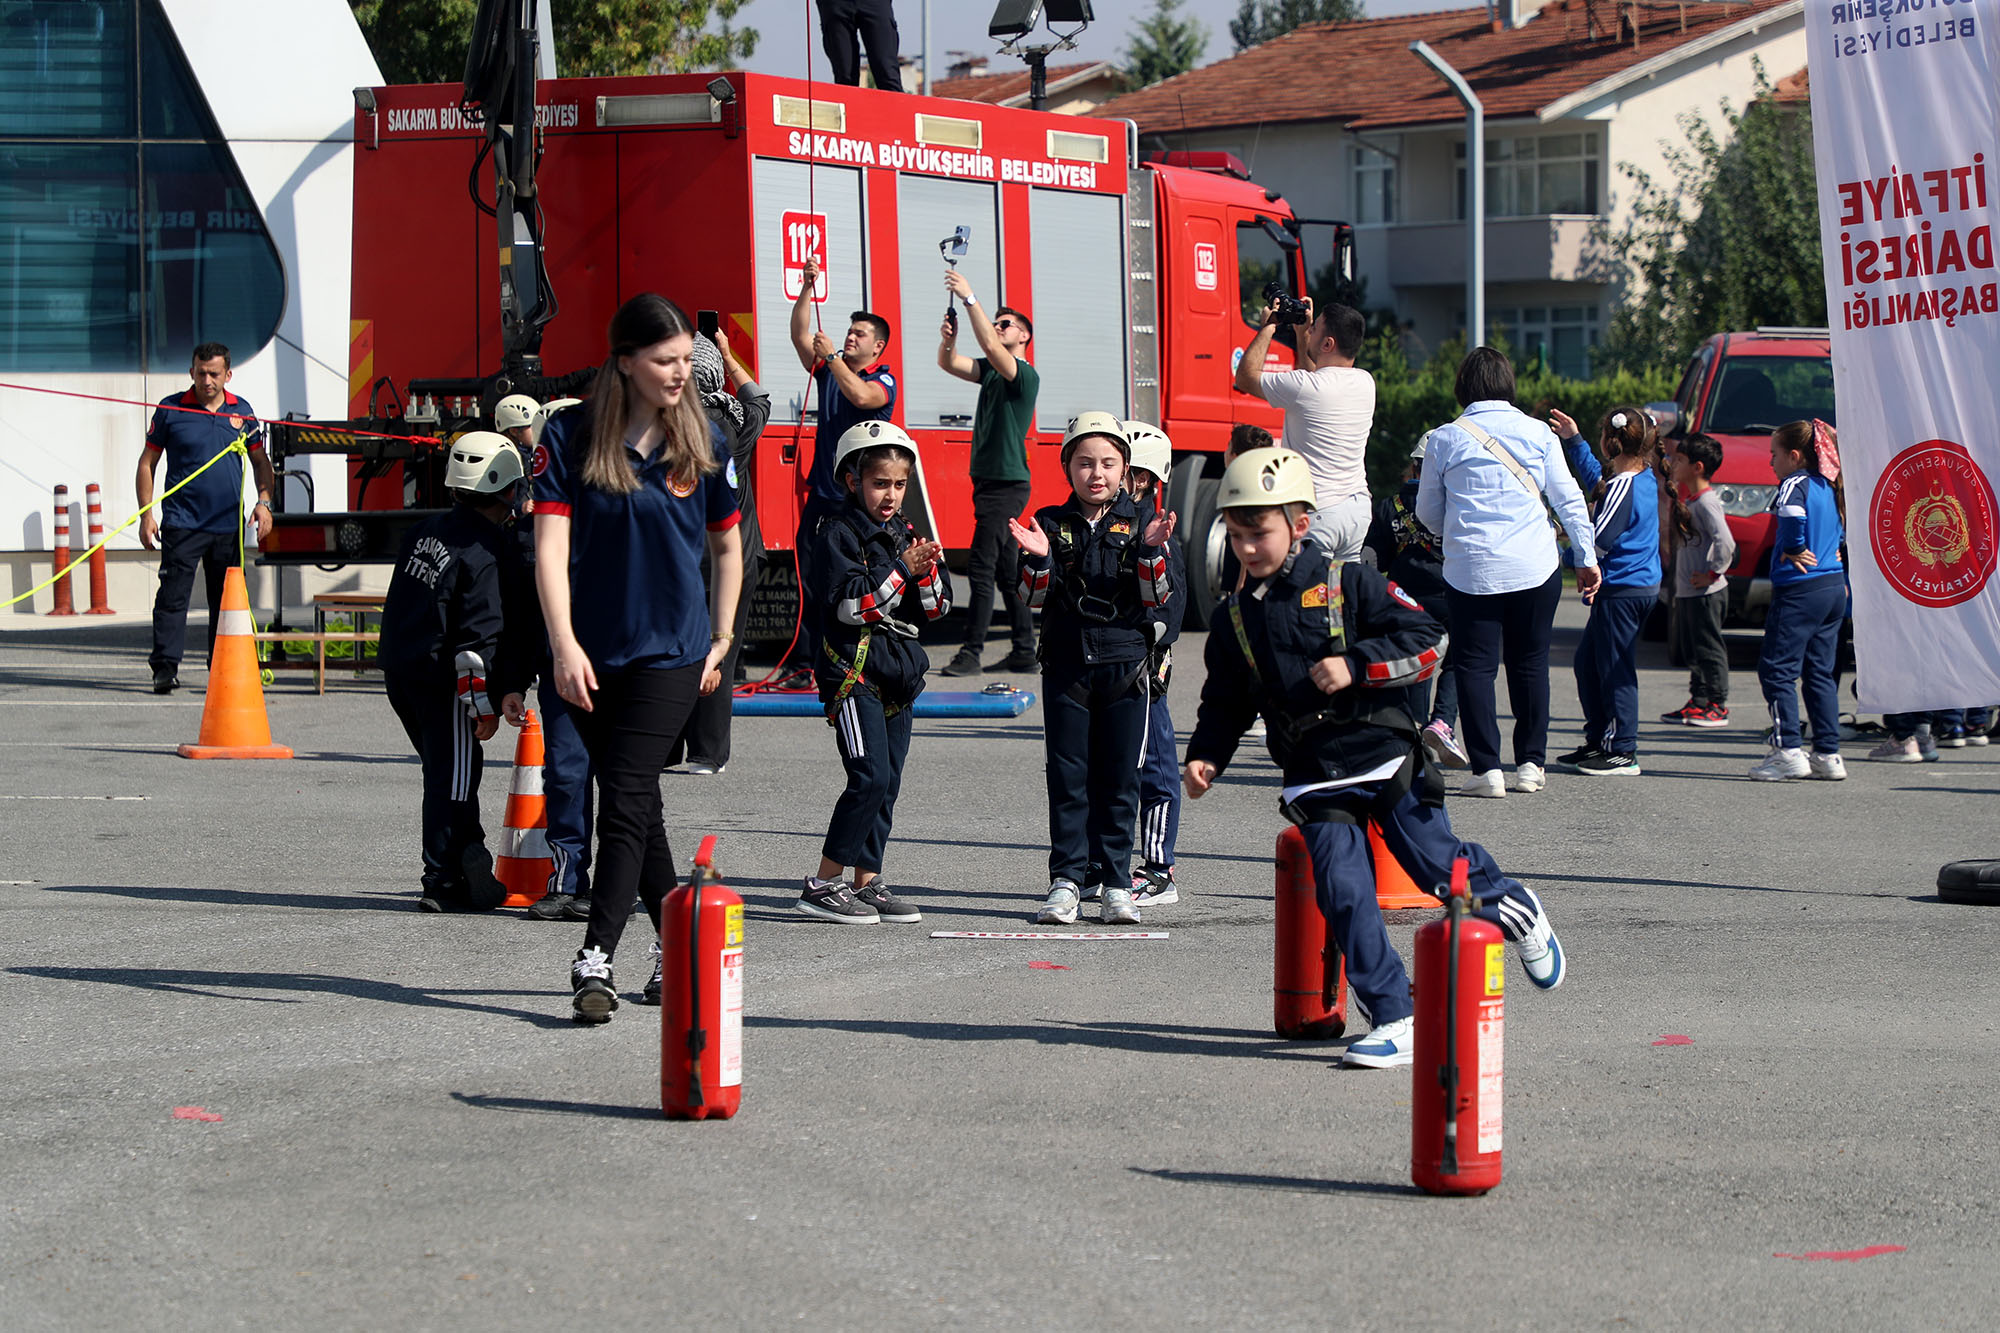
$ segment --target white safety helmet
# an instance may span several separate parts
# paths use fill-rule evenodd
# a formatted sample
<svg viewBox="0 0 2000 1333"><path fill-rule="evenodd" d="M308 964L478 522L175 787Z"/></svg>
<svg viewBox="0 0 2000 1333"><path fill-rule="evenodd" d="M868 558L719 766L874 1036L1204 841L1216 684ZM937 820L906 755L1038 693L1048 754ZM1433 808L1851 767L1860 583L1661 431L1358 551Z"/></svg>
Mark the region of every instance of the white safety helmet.
<svg viewBox="0 0 2000 1333"><path fill-rule="evenodd" d="M483 494L501 493L522 479L524 472L521 456L513 443L500 434L489 431L472 431L458 437L449 446L445 484L448 489Z"/></svg>
<svg viewBox="0 0 2000 1333"><path fill-rule="evenodd" d="M893 446L907 451L914 466L920 466L920 455L915 441L903 430L892 422L875 420L861 423L849 428L839 437L834 457L833 472L836 480L845 472L851 459L865 450L878 447Z"/></svg>
<svg viewBox="0 0 2000 1333"><path fill-rule="evenodd" d="M548 420L561 411L579 404L584 400L574 397L566 397L550 401L538 409L532 424L531 439L538 443Z"/></svg>
<svg viewBox="0 0 2000 1333"><path fill-rule="evenodd" d="M1145 470L1162 483L1168 480L1171 471L1173 447L1170 438L1157 427L1143 421L1129 420L1121 423L1129 445L1129 468Z"/></svg>
<svg viewBox="0 0 2000 1333"><path fill-rule="evenodd" d="M1071 419L1066 428L1060 454L1061 463L1066 467L1079 441L1089 436L1100 435L1110 439L1118 446L1121 454L1128 466L1132 463L1132 446L1122 422L1110 413L1089 410Z"/></svg>
<svg viewBox="0 0 2000 1333"><path fill-rule="evenodd" d="M523 394L514 394L503 398L495 405L493 417L496 430L501 432L526 426L535 426L543 410L533 398Z"/></svg>
<svg viewBox="0 0 2000 1333"><path fill-rule="evenodd" d="M1220 482L1216 503L1218 509L1276 506L1301 502L1309 509L1316 508L1314 480L1307 461L1297 453L1283 448L1267 447L1249 450L1238 456L1226 469Z"/></svg>
<svg viewBox="0 0 2000 1333"><path fill-rule="evenodd" d="M1422 462L1425 457L1430 433L1426 432L1417 442L1410 455L1410 462Z"/></svg>

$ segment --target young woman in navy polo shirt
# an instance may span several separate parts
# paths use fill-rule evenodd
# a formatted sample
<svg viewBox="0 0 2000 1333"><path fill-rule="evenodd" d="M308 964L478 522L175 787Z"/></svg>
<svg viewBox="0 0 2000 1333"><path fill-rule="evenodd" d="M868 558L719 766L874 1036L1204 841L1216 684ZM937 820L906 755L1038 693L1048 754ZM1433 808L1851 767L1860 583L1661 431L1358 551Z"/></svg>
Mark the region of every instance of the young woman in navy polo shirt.
<svg viewBox="0 0 2000 1333"><path fill-rule="evenodd" d="M726 448L710 428L692 384L693 325L675 304L648 292L625 302L610 324L611 354L600 370L588 403L557 414L547 422L534 462L537 580L553 656L549 671L559 696L573 709L598 782L596 883L585 940L571 968L574 1018L579 1022L606 1022L618 1004L610 964L636 892L657 930L662 899L677 883L660 800L659 774L698 697L717 688L733 635L710 627L732 625L741 573L740 517ZM714 573L705 602L700 560L705 540ZM654 972L642 1000L659 1003L658 941Z"/></svg>

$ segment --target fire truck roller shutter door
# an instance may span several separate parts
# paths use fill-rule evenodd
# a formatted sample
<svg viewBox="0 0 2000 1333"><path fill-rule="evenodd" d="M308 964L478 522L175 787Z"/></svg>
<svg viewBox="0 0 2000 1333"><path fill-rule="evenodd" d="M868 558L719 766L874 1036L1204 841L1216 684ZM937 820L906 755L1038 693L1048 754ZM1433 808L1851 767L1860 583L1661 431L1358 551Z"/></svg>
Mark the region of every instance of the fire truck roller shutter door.
<svg viewBox="0 0 2000 1333"><path fill-rule="evenodd" d="M953 436L968 436L980 388L939 370L935 358L936 336L948 299L942 283L946 269L937 244L962 224L972 228L967 253L958 264L989 319L1005 299L998 266L997 186L903 173L897 182L901 316L897 328L910 331L901 393L906 422L910 429L951 426ZM956 349L973 360L983 355L962 310ZM944 422L946 416L963 417L963 421Z"/></svg>
<svg viewBox="0 0 2000 1333"><path fill-rule="evenodd" d="M1104 411L1124 419L1128 412L1128 376L1124 196L1072 192L1036 187L1030 195L1031 249L1034 272L1035 365L1040 375L1037 427L1063 422L1085 411Z"/></svg>
<svg viewBox="0 0 2000 1333"><path fill-rule="evenodd" d="M808 238L786 236L785 215L818 215L824 217L827 295L819 308L821 325L838 348L853 310L868 308L862 218L862 183L859 169L819 164L809 181L807 163L758 157L753 166L757 338L762 385L773 395L773 422L796 422L806 397L806 377L798 371L786 334L794 300L786 294L787 245L805 244Z"/></svg>

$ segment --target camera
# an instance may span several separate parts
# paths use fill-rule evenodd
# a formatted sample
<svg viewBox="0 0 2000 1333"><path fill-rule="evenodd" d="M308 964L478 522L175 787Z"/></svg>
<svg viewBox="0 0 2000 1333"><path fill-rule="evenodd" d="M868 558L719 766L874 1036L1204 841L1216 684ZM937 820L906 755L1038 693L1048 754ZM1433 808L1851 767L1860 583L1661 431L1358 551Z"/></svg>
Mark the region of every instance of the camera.
<svg viewBox="0 0 2000 1333"><path fill-rule="evenodd" d="M1280 281L1272 281L1262 289L1262 298L1267 305L1275 307L1269 323L1275 326L1286 326L1304 324L1311 318L1311 313L1304 302L1290 293Z"/></svg>

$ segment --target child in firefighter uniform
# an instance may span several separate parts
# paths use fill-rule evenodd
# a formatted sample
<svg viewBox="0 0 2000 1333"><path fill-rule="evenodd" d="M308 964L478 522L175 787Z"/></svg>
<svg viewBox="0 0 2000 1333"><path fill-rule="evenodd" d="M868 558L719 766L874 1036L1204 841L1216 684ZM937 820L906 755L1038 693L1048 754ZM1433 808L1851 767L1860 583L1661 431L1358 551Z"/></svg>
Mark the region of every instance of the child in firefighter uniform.
<svg viewBox="0 0 2000 1333"><path fill-rule="evenodd" d="M1134 902L1139 908L1179 903L1179 888L1175 876L1175 855L1180 817L1181 787L1176 734L1167 698L1173 663L1172 649L1187 609L1185 564L1179 541L1170 537L1164 547L1168 562L1169 596L1155 617L1147 677L1149 703L1147 733L1141 765L1137 848L1142 865L1132 875ZM1131 450L1127 489L1143 511L1165 512L1165 484L1171 472L1173 446L1168 435L1148 423L1132 420L1123 423Z"/></svg>
<svg viewBox="0 0 2000 1333"><path fill-rule="evenodd" d="M938 542L919 538L900 512L906 493L921 473L916 443L893 423L870 420L847 429L837 443L832 475L849 498L820 524L814 539L810 606L818 608L820 646L813 675L848 779L830 820L818 873L806 877L797 912L841 924L920 921L920 910L890 892L881 872L912 730L913 707L928 665L915 625L896 616L898 609L935 621L949 610L949 581ZM848 866L855 871L851 884L840 877Z"/></svg>
<svg viewBox="0 0 2000 1333"><path fill-rule="evenodd" d="M1131 925L1141 920L1131 887L1130 858L1139 803L1139 772L1148 722L1147 672L1155 625L1171 590L1164 544L1173 532L1174 518L1137 505L1123 487L1132 451L1122 422L1106 412L1086 412L1069 423L1060 455L1073 490L1067 502L1039 510L1029 524L1010 519L1010 530L1022 549L1021 594L1031 607L1045 607L1041 641L1047 790L1050 804L1050 888L1036 919L1042 923L1073 923L1087 890L1101 891L1100 920Z"/></svg>
<svg viewBox="0 0 2000 1333"><path fill-rule="evenodd" d="M1410 984L1382 922L1365 824L1376 821L1389 851L1419 886L1445 886L1456 857L1468 859L1476 914L1492 922L1514 943L1532 982L1548 990L1564 978L1564 954L1536 894L1502 873L1484 848L1454 836L1444 809L1442 783L1426 761L1416 723L1406 710L1407 688L1434 671L1442 653L1441 630L1410 596L1362 563L1333 560L1306 536L1315 489L1304 458L1273 447L1247 452L1227 468L1217 496L1230 541L1248 577L1215 614L1206 648L1207 675L1183 773L1189 795L1198 799L1226 767L1251 720L1260 710L1268 722L1269 748L1283 775L1282 811L1304 834L1322 912L1347 961L1347 976L1373 1030L1347 1048L1344 1064L1378 1068L1412 1063L1414 1042Z"/></svg>
<svg viewBox="0 0 2000 1333"><path fill-rule="evenodd" d="M389 699L418 754L423 771L421 910L491 910L500 904L505 891L495 878L479 815L478 793L483 760L481 744L497 731L496 700L512 719L520 716L530 657L518 640L534 611L519 600L532 593L516 540L506 525L522 470L520 456L505 438L492 432L470 432L450 447L446 479L455 507L416 526L404 543L385 601L379 657Z"/></svg>

